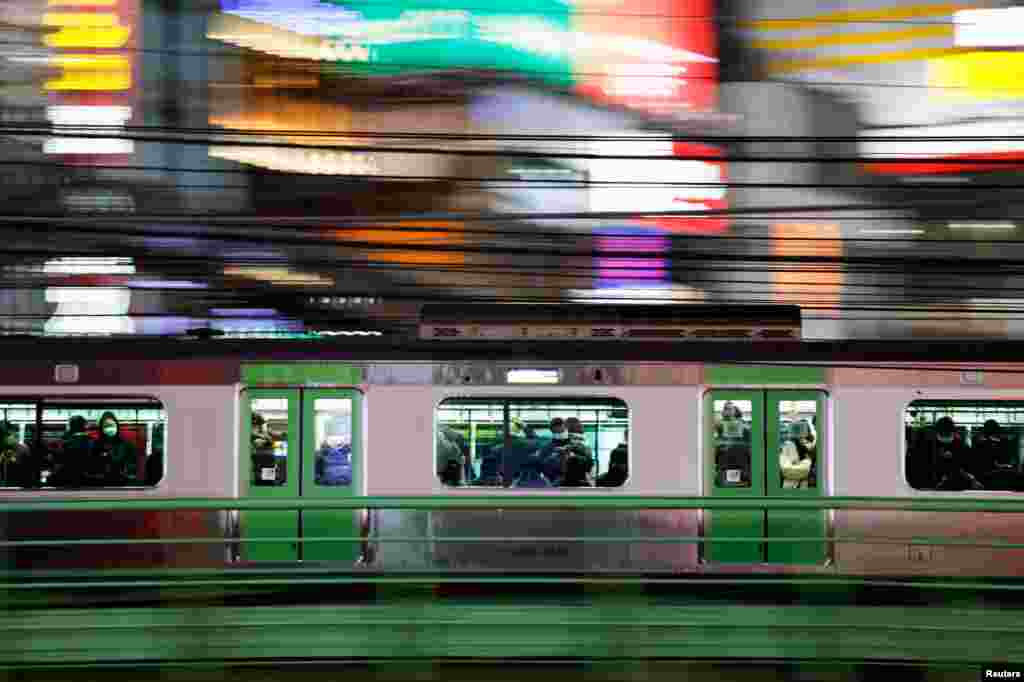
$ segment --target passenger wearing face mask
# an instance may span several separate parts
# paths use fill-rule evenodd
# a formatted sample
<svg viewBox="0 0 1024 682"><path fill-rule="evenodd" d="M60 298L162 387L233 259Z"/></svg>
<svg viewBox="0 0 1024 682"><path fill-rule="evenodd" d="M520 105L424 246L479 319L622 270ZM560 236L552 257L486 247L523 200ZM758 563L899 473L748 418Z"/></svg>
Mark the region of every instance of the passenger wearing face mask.
<svg viewBox="0 0 1024 682"><path fill-rule="evenodd" d="M560 417L554 417L550 423L550 428L553 438L539 450L538 454L544 475L551 484L558 485L562 476L562 463L558 450L568 444L568 434L566 430L564 420Z"/></svg>
<svg viewBox="0 0 1024 682"><path fill-rule="evenodd" d="M85 482L97 485L120 486L138 484L136 448L120 435L120 425L115 415L108 411L101 416L99 423L100 434L91 449L89 466L84 476Z"/></svg>
<svg viewBox="0 0 1024 682"><path fill-rule="evenodd" d="M315 481L317 485L330 486L349 486L352 481L352 473L350 433L348 420L342 417L335 417L328 421L325 428L325 436L322 444L316 455L315 466Z"/></svg>

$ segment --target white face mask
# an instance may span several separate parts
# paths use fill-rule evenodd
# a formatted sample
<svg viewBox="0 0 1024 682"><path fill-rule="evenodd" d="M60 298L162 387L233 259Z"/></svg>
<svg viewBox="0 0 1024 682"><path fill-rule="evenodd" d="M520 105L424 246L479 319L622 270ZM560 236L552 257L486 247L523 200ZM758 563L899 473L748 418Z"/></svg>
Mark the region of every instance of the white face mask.
<svg viewBox="0 0 1024 682"><path fill-rule="evenodd" d="M567 440L568 436L567 432L562 431L562 432L553 433L552 438L557 441L562 441Z"/></svg>
<svg viewBox="0 0 1024 682"><path fill-rule="evenodd" d="M332 448L336 448L341 447L344 443L346 439L342 436L330 436L326 440L327 445Z"/></svg>
<svg viewBox="0 0 1024 682"><path fill-rule="evenodd" d="M110 425L103 427L103 432L107 437L112 437L116 435L118 430L116 425Z"/></svg>

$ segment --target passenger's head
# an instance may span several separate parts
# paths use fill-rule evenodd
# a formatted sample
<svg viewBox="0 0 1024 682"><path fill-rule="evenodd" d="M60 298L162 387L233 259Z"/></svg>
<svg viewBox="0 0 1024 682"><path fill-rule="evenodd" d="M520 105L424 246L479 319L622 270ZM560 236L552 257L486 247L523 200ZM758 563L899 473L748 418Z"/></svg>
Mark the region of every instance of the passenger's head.
<svg viewBox="0 0 1024 682"><path fill-rule="evenodd" d="M522 438L526 437L526 430L522 422L517 418L511 418L509 425L510 436L514 438Z"/></svg>
<svg viewBox="0 0 1024 682"><path fill-rule="evenodd" d="M800 441L811 442L816 441L816 433L811 423L805 420L799 420L790 424L789 429L789 434L791 439Z"/></svg>
<svg viewBox="0 0 1024 682"><path fill-rule="evenodd" d="M564 440L568 437L565 425L565 421L560 417L554 417L550 423L550 428L553 440L559 441Z"/></svg>
<svg viewBox="0 0 1024 682"><path fill-rule="evenodd" d="M326 444L334 449L350 442L350 429L349 420L343 417L332 417L326 422L324 439Z"/></svg>
<svg viewBox="0 0 1024 682"><path fill-rule="evenodd" d="M76 415L69 420L69 432L73 434L85 432L87 427L87 421L84 416Z"/></svg>
<svg viewBox="0 0 1024 682"><path fill-rule="evenodd" d="M103 413L99 422L99 426L101 433L104 437L112 438L118 435L119 427L119 423L113 412L108 411Z"/></svg>
<svg viewBox="0 0 1024 682"><path fill-rule="evenodd" d="M1002 429L998 422L992 418L983 423L982 432L987 438L995 439L1002 435Z"/></svg>
<svg viewBox="0 0 1024 682"><path fill-rule="evenodd" d="M577 417L569 417L565 422L567 432L571 435L573 434L582 436L584 432L583 424Z"/></svg>
<svg viewBox="0 0 1024 682"><path fill-rule="evenodd" d="M258 413L253 412L251 418L252 431L262 431L265 426L265 420L263 416Z"/></svg>
<svg viewBox="0 0 1024 682"><path fill-rule="evenodd" d="M945 444L949 444L953 442L955 435L955 424L951 417L946 416L939 419L936 423L935 427L937 440L941 443Z"/></svg>
<svg viewBox="0 0 1024 682"><path fill-rule="evenodd" d="M723 420L730 420L739 418L739 410L731 401L727 401L722 409L722 416Z"/></svg>

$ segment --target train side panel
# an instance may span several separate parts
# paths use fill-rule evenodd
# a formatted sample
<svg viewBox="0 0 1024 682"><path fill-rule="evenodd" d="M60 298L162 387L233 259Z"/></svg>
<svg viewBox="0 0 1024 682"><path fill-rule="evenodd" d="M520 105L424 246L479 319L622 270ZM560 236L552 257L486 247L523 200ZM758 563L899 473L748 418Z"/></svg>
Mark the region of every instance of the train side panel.
<svg viewBox="0 0 1024 682"><path fill-rule="evenodd" d="M120 499L204 497L224 498L236 495L237 414L237 386L141 386L5 387L3 393L8 397L62 396L147 396L161 400L167 419L163 478L156 486L74 490L51 488L0 491L4 500ZM225 538L229 531L229 513L185 510L176 512L62 512L10 514L1 519L3 537L12 540L52 540L134 538ZM133 546L106 543L98 545L59 545L42 548L13 548L4 556L10 568L55 569L150 566L222 566L228 551L224 544L153 544Z"/></svg>
<svg viewBox="0 0 1024 682"><path fill-rule="evenodd" d="M840 374L834 396L836 447L834 462L834 494L838 496L920 498L955 495L995 499L1020 493L988 491L945 492L915 490L906 481L904 414L910 402L923 399L1024 400L1024 388L962 388L956 373L890 371L859 374L847 369ZM836 536L889 538L897 541L892 544L836 543L837 570L848 574L909 574L1010 576L1024 573L1024 550L945 546L910 546L910 539L930 537L980 543L991 542L1024 543L1024 517L1007 514L846 510L835 512L834 531Z"/></svg>
<svg viewBox="0 0 1024 682"><path fill-rule="evenodd" d="M368 493L372 495L496 496L537 494L536 490L446 487L439 481L435 466L435 407L449 397L586 396L616 397L626 402L630 412L630 479L620 488L587 488L580 493L591 495L700 495L699 430L699 386L490 387L373 386L367 403L387 409L371 409L368 416ZM445 567L455 569L548 570L694 570L698 553L695 544L596 542L456 542L455 538L534 537L659 537L696 536L699 515L693 510L613 512L596 510L558 511L496 509L450 512L377 511L374 516L374 565L382 568ZM388 542L388 538L412 536L429 540L421 544ZM562 489L543 492L558 498L577 494Z"/></svg>

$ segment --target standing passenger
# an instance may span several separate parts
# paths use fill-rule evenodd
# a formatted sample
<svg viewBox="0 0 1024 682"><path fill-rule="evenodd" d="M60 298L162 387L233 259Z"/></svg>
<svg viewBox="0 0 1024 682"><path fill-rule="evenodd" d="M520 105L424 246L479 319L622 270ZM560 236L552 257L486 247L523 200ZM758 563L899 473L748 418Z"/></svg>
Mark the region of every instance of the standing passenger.
<svg viewBox="0 0 1024 682"><path fill-rule="evenodd" d="M69 421L68 430L64 436L62 450L53 478L54 486L76 487L82 485L82 473L87 464L89 459L92 442L87 433L87 420L82 415L75 415Z"/></svg>
<svg viewBox="0 0 1024 682"><path fill-rule="evenodd" d="M38 475L28 447L19 441L17 426L4 420L0 425L0 472L2 485L14 487L30 487L34 485Z"/></svg>
<svg viewBox="0 0 1024 682"><path fill-rule="evenodd" d="M107 411L99 418L100 436L92 445L87 476L91 477L93 483L106 486L120 486L137 484L137 464L135 448L131 443L121 437L119 423L113 412Z"/></svg>
<svg viewBox="0 0 1024 682"><path fill-rule="evenodd" d="M324 440L316 454L315 463L315 484L325 486L348 486L352 483L351 441L349 420L343 417L335 417L327 421Z"/></svg>
<svg viewBox="0 0 1024 682"><path fill-rule="evenodd" d="M594 464L593 453L586 444L582 422L577 418L571 417L566 420L566 429L569 435L569 446L563 450L565 457L563 464L564 475L562 483L562 487L593 487L592 473Z"/></svg>

